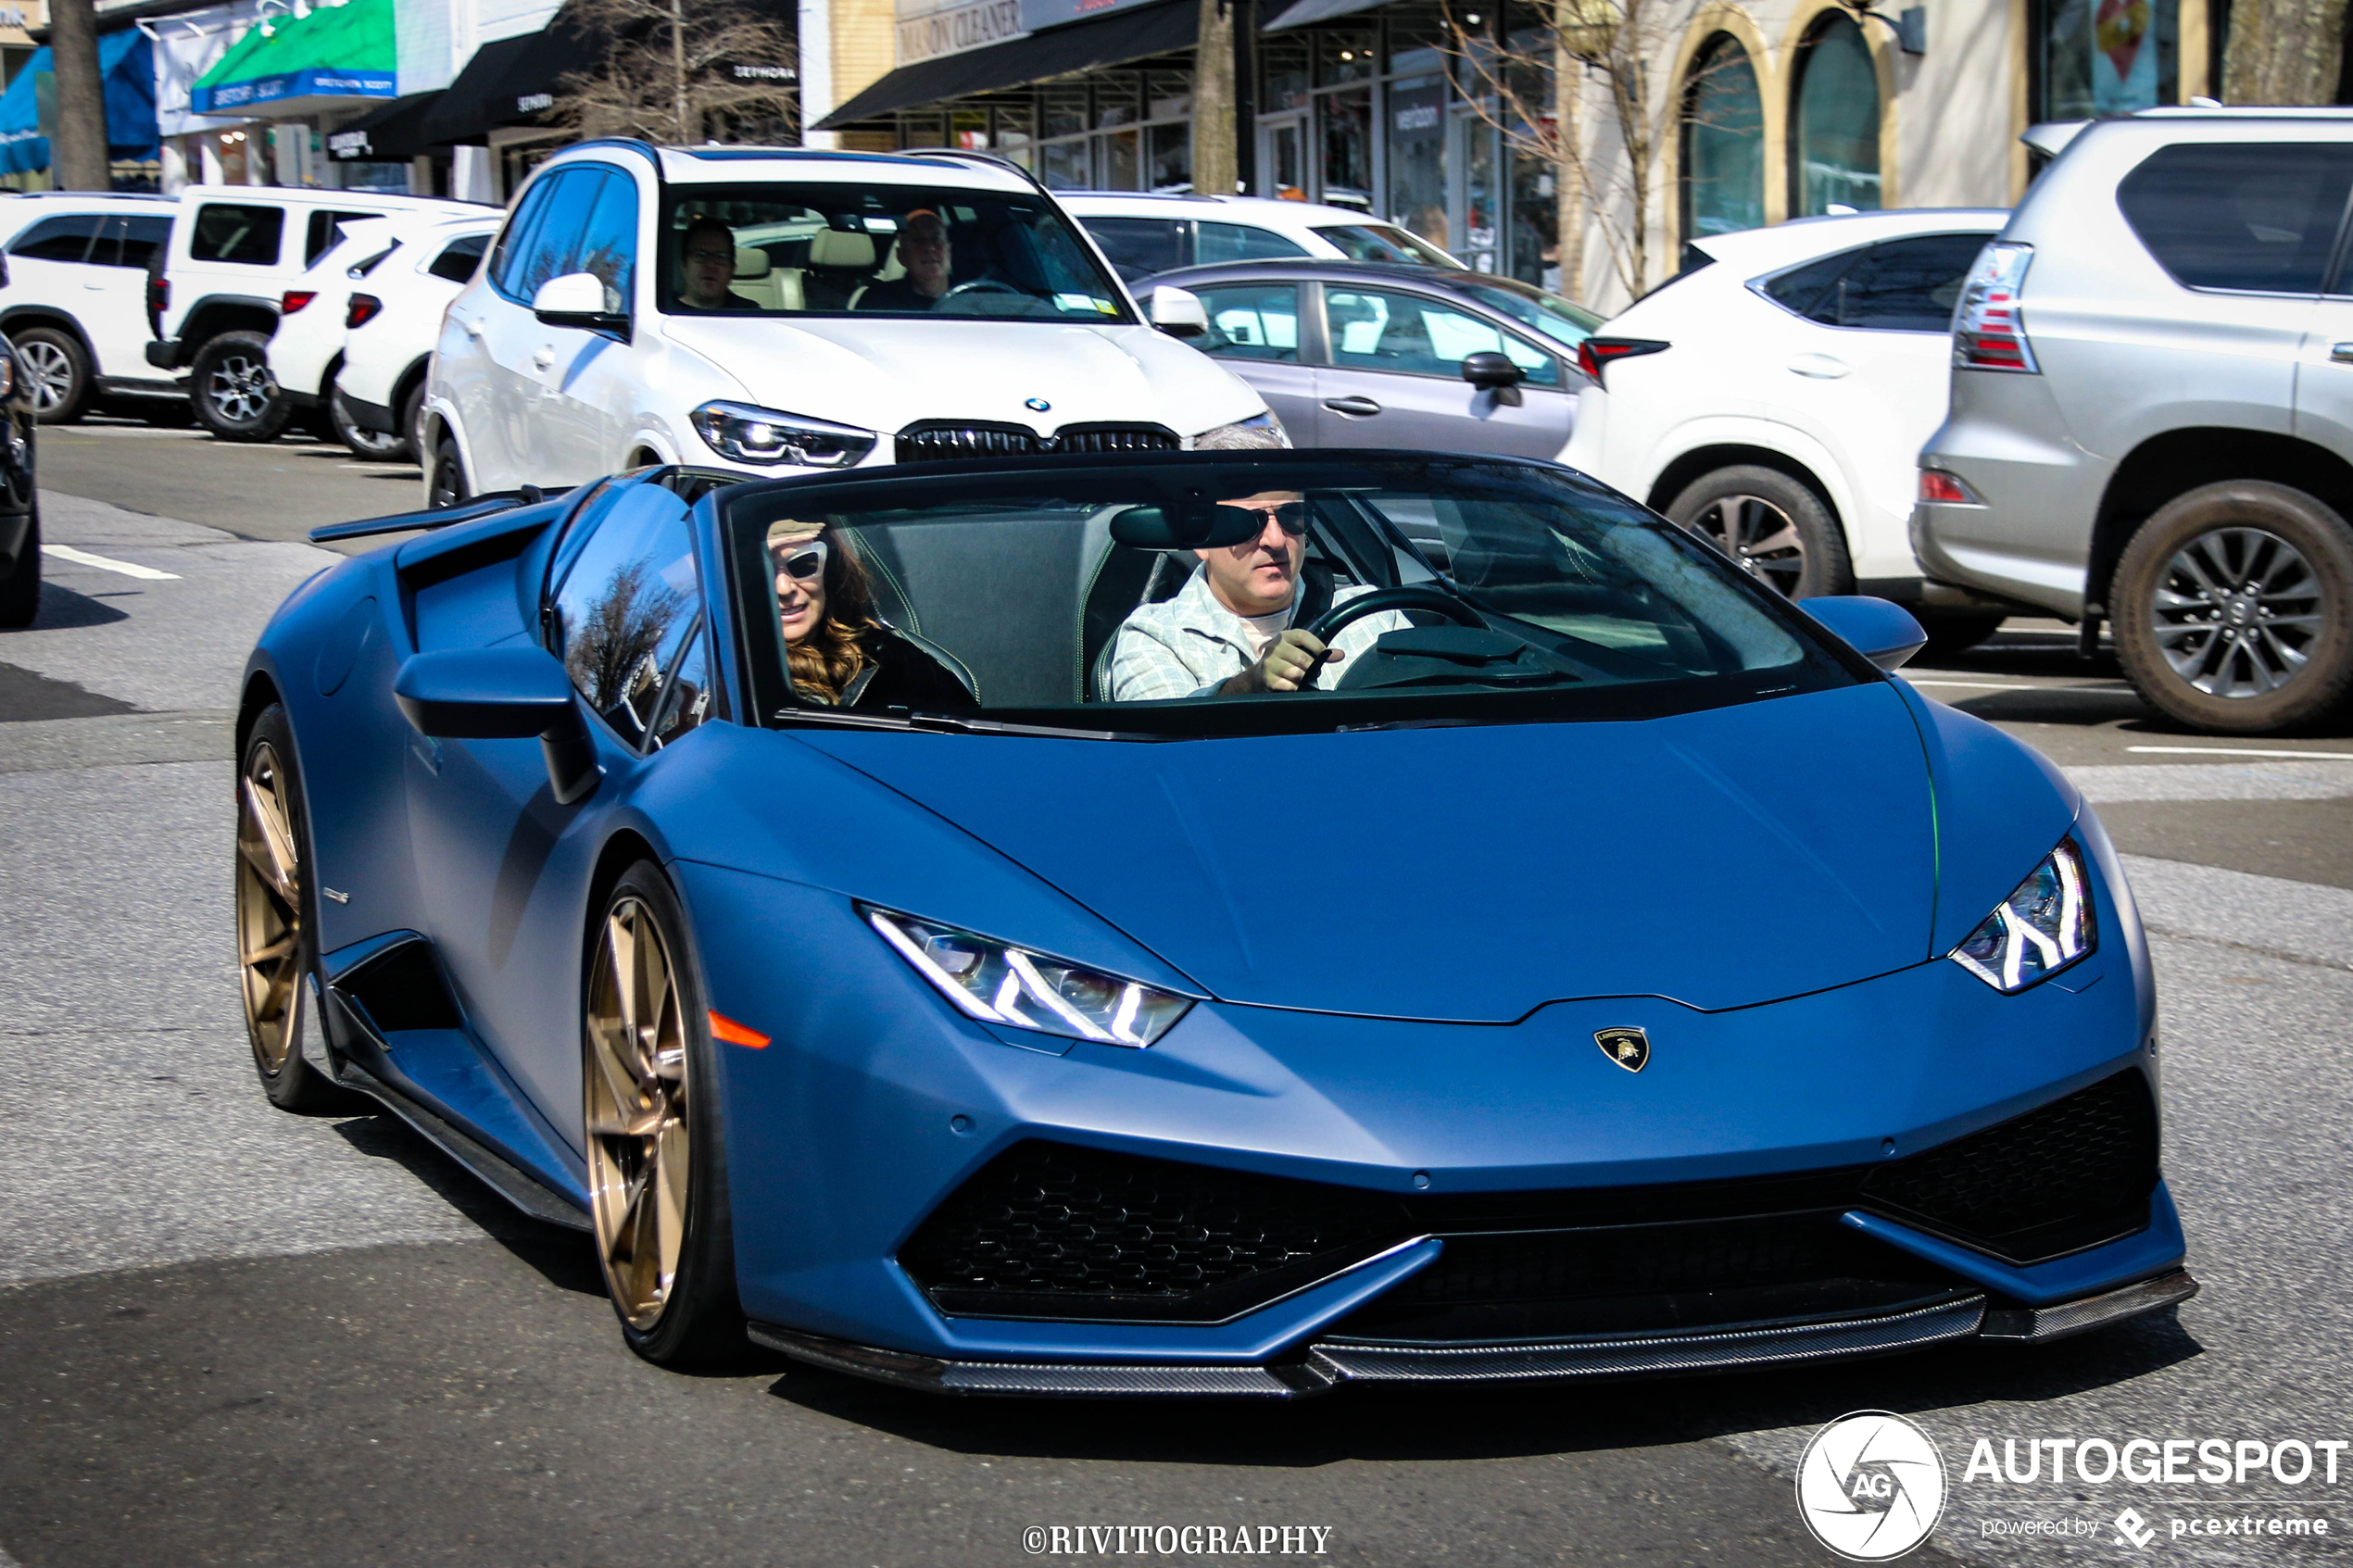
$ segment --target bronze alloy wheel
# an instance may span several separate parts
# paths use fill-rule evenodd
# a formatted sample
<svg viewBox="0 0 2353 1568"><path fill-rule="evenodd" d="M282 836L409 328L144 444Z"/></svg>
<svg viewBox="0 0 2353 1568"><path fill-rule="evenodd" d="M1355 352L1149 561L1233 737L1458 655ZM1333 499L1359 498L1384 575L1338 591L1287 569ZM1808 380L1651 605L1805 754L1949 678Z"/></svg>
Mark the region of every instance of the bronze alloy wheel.
<svg viewBox="0 0 2353 1568"><path fill-rule="evenodd" d="M624 896L612 905L605 920L590 984L586 1018L585 1128L594 1227L603 1273L616 1308L628 1324L642 1333L656 1326L672 1297L686 1233L693 1160L686 1019L671 954L651 909L640 899Z"/></svg>
<svg viewBox="0 0 2353 1568"><path fill-rule="evenodd" d="M303 969L301 868L291 800L291 781L276 746L265 738L250 746L241 778L235 900L243 997L248 1034L258 1066L265 1080L280 1078L297 1042Z"/></svg>

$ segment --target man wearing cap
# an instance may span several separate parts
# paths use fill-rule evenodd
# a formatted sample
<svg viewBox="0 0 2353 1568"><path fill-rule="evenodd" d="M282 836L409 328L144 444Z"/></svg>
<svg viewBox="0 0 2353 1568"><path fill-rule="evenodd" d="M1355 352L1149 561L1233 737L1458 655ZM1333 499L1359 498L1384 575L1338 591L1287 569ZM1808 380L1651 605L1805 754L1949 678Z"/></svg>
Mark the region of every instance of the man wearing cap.
<svg viewBox="0 0 2353 1568"><path fill-rule="evenodd" d="M902 277L869 284L858 297L854 308L862 311L917 313L929 311L951 286L952 257L948 227L938 213L928 208L912 211L903 220L897 238L897 257L905 273Z"/></svg>

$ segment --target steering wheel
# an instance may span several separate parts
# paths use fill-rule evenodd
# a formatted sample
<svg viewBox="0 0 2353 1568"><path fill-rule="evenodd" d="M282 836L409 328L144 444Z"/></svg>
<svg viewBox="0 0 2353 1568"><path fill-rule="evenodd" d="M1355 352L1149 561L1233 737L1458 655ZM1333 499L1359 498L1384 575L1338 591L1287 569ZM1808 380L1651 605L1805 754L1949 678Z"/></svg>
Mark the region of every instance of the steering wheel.
<svg viewBox="0 0 2353 1568"><path fill-rule="evenodd" d="M1028 298L1027 292L999 279L984 276L952 286L938 297L943 301L970 294L988 293L1018 295Z"/></svg>
<svg viewBox="0 0 2353 1568"><path fill-rule="evenodd" d="M1456 624L1478 629L1486 625L1476 610L1463 600L1436 588L1418 583L1376 589L1332 607L1303 631L1328 646L1335 633L1358 621L1386 611L1416 608L1438 614ZM1325 666L1318 663L1300 684L1302 690L1315 687Z"/></svg>

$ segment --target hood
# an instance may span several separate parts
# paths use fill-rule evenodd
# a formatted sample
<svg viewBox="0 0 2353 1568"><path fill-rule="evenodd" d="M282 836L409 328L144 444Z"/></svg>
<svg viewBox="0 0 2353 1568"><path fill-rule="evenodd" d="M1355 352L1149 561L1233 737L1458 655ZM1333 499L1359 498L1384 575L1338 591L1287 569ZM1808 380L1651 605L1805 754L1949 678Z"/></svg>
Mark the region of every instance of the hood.
<svg viewBox="0 0 2353 1568"><path fill-rule="evenodd" d="M749 399L764 406L889 433L931 419L1022 424L1047 435L1066 424L1105 421L1161 423L1185 435L1250 417L1265 408L1262 397L1217 362L1147 326L883 317L729 318L664 317L663 333L739 383ZM1026 407L1032 398L1051 405L1043 413Z"/></svg>
<svg viewBox="0 0 2353 1568"><path fill-rule="evenodd" d="M1144 744L804 731L801 737L968 830L1228 1002L1412 1019L1508 1022L1552 1000L1649 994L1712 1011L1820 991L1925 960L1936 894L1932 809L1923 745L1901 696L1879 684L1641 722L1537 724Z"/></svg>

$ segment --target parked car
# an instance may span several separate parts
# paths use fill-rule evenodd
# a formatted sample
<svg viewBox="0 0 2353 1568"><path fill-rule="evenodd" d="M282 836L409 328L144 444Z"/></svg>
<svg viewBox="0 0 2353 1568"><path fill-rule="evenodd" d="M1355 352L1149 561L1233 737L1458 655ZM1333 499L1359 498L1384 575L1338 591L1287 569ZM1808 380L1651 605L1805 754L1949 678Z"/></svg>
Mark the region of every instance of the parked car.
<svg viewBox="0 0 2353 1568"><path fill-rule="evenodd" d="M447 308L422 417L429 495L435 504L525 484L571 485L641 463L690 461L761 473L1026 452L1176 449L1210 429L1272 419L1248 384L1141 320L1126 290L1028 171L986 155L935 153L893 157L607 141L567 149L544 163L520 195L481 273ZM1198 331L1198 308L1177 300L1164 326Z"/></svg>
<svg viewBox="0 0 2353 1568"><path fill-rule="evenodd" d="M42 423L76 421L100 395L137 397L139 408L185 407L185 394L173 378L148 365L144 350L151 336L144 297L147 270L168 238L177 204L161 196L47 193L0 204L0 230L7 231L6 275L0 282L0 326L16 346L16 369L26 381Z"/></svg>
<svg viewBox="0 0 2353 1568"><path fill-rule="evenodd" d="M334 385L338 420L374 441L387 457L414 457L415 434L432 355L447 306L472 280L501 220L496 215L441 220L409 233L397 251L369 274L365 287L350 296L343 357Z"/></svg>
<svg viewBox="0 0 2353 1568"><path fill-rule="evenodd" d="M1992 634L2004 610L1974 596L1926 589L1907 535L1918 446L1944 417L1953 307L1970 265L2008 215L2000 209L1906 209L1798 220L1774 227L1705 237L1686 248L1683 273L1612 319L1587 350L1596 378L1583 394L1567 461L1713 541L1753 575L1792 597L1859 592L1906 603L1929 628L1934 653L1957 652Z"/></svg>
<svg viewBox="0 0 2353 1568"><path fill-rule="evenodd" d="M1949 415L1921 450L1914 537L1929 577L2082 623L2087 646L2108 621L2123 671L2143 697L2171 720L2213 733L2261 734L2309 723L2340 709L2353 685L2353 314L2338 236L2353 180L2353 120L2343 110L2168 109L2095 122L2069 141L1970 273L1956 321Z"/></svg>
<svg viewBox="0 0 2353 1568"><path fill-rule="evenodd" d="M279 319L267 343L267 363L277 392L292 417L308 415L320 437L341 440L358 455L376 459L396 455L396 443L387 437L351 427L333 398L334 383L344 359L348 320L359 286L396 253L405 223L402 218L346 220L338 226L336 241L281 295Z"/></svg>
<svg viewBox="0 0 2353 1568"><path fill-rule="evenodd" d="M343 221L399 214L480 212L479 205L363 192L240 185L188 187L182 194L169 246L149 274L147 305L152 338L144 350L149 364L158 370L189 371L190 394L197 420L220 439L245 442L273 440L295 411L269 371L268 341L276 328L284 292L332 246Z"/></svg>
<svg viewBox="0 0 2353 1568"><path fill-rule="evenodd" d="M40 516L35 481L35 433L40 413L36 387L7 338L0 335L0 627L16 628L30 625L38 616L42 571Z"/></svg>
<svg viewBox="0 0 2353 1568"><path fill-rule="evenodd" d="M1463 269L1464 264L1441 248L1399 227L1350 208L1265 198L1101 192L1060 192L1056 198L1080 221L1126 280L1195 265L1297 257L1359 260Z"/></svg>
<svg viewBox="0 0 2353 1568"><path fill-rule="evenodd" d="M406 535L313 576L271 620L240 691L236 903L251 1057L266 1095L296 1109L364 1090L527 1211L592 1236L624 1341L657 1364L740 1357L746 1338L840 1371L946 1394L1304 1397L1347 1383L1591 1377L1773 1366L1977 1340L2032 1348L2187 1298L2183 1228L2160 1173L2153 975L2124 873L2095 812L2023 745L1889 676L1922 636L1900 607L1848 597L1792 604L1617 494L1553 464L1439 454L1249 450L1013 458L749 482L674 466L598 478L570 496L329 527L313 536ZM1164 619L1164 585L1214 606L1198 554L1273 533L1318 635L1359 649L1315 689L1113 700L1101 651ZM839 609L852 641L787 647L786 626ZM1451 554L1443 577L1396 519L1438 516ZM1443 843L1427 875L1400 874L1403 837Z"/></svg>
<svg viewBox="0 0 2353 1568"><path fill-rule="evenodd" d="M1136 284L1139 298L1176 286L1199 298L1211 329L1193 345L1229 367L1265 397L1298 446L1373 446L1461 450L1557 458L1567 445L1587 376L1576 366L1579 347L1603 319L1582 307L1509 278L1449 268L1338 261L1271 261L1186 269L1155 275Z"/></svg>

